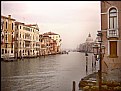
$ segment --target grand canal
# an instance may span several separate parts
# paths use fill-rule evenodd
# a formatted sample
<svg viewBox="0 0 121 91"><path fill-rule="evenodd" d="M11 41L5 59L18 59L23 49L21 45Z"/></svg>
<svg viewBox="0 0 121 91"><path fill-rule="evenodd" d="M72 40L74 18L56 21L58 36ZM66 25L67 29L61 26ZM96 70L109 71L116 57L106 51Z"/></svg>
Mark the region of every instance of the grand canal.
<svg viewBox="0 0 121 91"><path fill-rule="evenodd" d="M72 84L74 80L76 83L76 91L78 91L78 84L82 77L86 76L86 70L85 66L86 64L85 59L86 61L85 55L84 53L74 52L69 52L69 54L63 54L51 55L44 57L42 55L42 57L27 59L18 60L14 62L1 62L1 91L72 91ZM92 58L92 54L89 54L88 70L91 74L92 71L91 66Z"/></svg>

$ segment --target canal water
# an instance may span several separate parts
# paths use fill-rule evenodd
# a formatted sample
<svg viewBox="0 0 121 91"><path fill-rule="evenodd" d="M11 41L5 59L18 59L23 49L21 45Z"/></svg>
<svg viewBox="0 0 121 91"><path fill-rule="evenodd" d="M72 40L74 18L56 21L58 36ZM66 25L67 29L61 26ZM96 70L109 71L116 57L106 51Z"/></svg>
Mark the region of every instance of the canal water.
<svg viewBox="0 0 121 91"><path fill-rule="evenodd" d="M69 54L63 54L51 55L44 57L44 56L36 58L26 59L18 60L14 62L1 62L1 91L72 91L73 81L77 82L76 83L76 91L79 91L78 86L78 84L82 77L86 76L86 61L85 55L84 53L76 52L69 52ZM91 74L92 71L91 66L92 58L92 54L89 54L88 61L88 70Z"/></svg>

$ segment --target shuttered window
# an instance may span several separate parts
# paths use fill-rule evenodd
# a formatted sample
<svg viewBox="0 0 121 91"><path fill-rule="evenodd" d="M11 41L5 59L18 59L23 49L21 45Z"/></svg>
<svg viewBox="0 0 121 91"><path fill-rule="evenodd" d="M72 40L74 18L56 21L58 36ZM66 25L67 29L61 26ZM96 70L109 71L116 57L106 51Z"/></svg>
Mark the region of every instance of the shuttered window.
<svg viewBox="0 0 121 91"><path fill-rule="evenodd" d="M110 57L114 57L113 58L117 57L117 41L110 41Z"/></svg>

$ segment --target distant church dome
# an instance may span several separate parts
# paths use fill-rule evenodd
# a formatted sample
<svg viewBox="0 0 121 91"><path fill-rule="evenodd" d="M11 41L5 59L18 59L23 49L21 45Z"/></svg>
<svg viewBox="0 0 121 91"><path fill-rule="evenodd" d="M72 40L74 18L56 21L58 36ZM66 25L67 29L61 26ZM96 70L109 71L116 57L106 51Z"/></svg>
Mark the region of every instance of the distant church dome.
<svg viewBox="0 0 121 91"><path fill-rule="evenodd" d="M93 42L93 37L92 39L90 32L87 38L86 37L86 42L89 43Z"/></svg>

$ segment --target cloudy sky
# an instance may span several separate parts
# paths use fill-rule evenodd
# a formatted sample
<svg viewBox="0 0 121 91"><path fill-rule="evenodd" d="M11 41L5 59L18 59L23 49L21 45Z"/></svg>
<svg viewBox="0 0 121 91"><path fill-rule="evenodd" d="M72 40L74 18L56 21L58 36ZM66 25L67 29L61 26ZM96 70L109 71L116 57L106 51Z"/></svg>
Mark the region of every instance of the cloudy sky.
<svg viewBox="0 0 121 91"><path fill-rule="evenodd" d="M93 39L95 39L97 32L97 30L100 30L100 1L2 1L1 4L1 14L5 16L11 15L13 19L14 18L17 21L23 22L29 24L33 24L37 23L38 24L40 29L40 33L49 32L49 31L54 32L60 34L60 35L62 39L62 48L76 48L80 43L84 43L89 33L91 34Z"/></svg>

